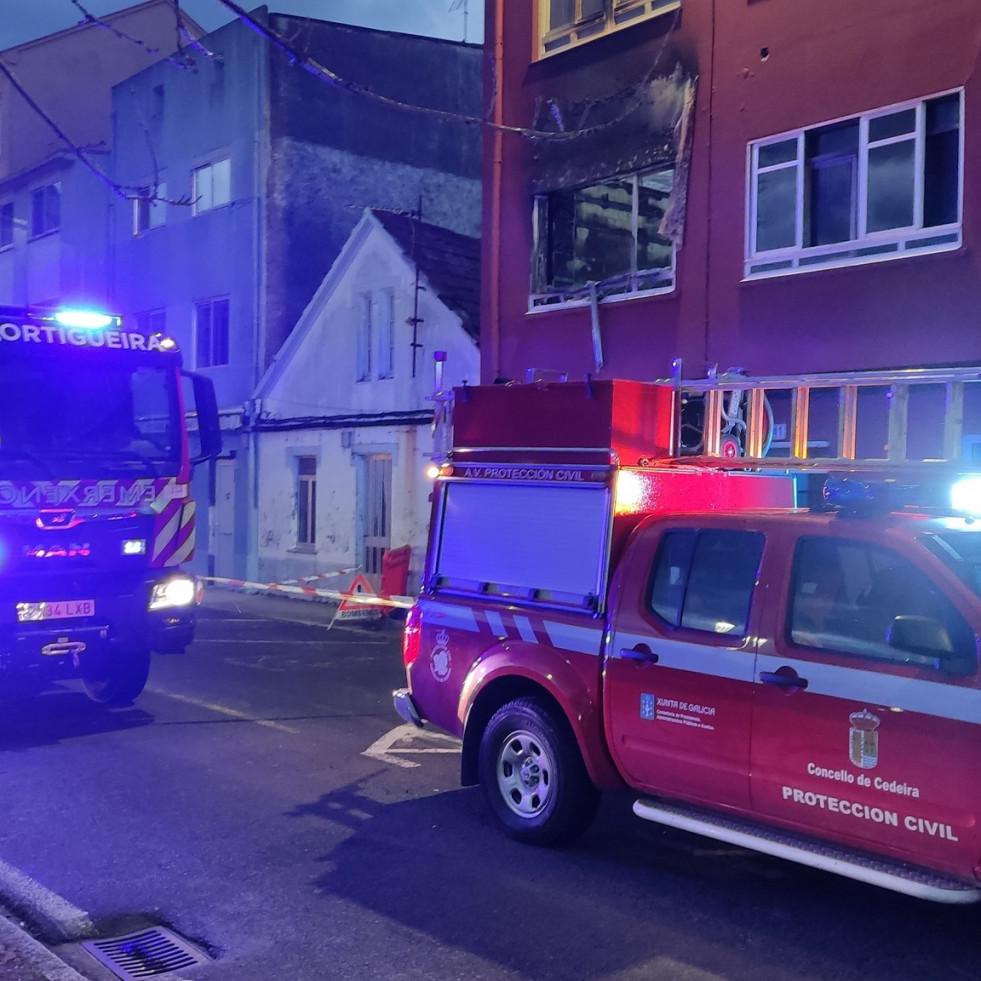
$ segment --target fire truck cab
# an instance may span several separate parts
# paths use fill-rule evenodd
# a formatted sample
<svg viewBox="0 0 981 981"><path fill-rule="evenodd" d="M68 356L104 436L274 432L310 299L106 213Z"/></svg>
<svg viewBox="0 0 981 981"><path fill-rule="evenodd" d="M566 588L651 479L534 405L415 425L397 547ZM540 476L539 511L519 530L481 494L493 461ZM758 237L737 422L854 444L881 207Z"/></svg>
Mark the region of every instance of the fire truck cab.
<svg viewBox="0 0 981 981"><path fill-rule="evenodd" d="M406 623L404 650L408 687L395 693L396 710L415 725L428 722L463 739L462 783L480 783L498 824L513 838L542 845L567 842L590 825L602 789L631 788L636 815L928 899L960 903L981 899L981 675L981 526L962 503L910 508L896 480L832 479L820 506L796 507L795 475L742 462L693 460L674 455L679 415L672 386L620 381L458 389L454 403L454 444L435 482L433 520L422 592Z"/></svg>
<svg viewBox="0 0 981 981"><path fill-rule="evenodd" d="M172 338L130 330L119 318L88 310L48 311L0 307L0 592L0 690L36 690L61 679L81 678L91 699L110 705L128 704L144 689L152 652L182 652L193 638L199 584L182 566L192 557L195 543L195 503L189 491L192 465L217 455L221 442L214 391L209 379L183 372L178 346Z"/></svg>

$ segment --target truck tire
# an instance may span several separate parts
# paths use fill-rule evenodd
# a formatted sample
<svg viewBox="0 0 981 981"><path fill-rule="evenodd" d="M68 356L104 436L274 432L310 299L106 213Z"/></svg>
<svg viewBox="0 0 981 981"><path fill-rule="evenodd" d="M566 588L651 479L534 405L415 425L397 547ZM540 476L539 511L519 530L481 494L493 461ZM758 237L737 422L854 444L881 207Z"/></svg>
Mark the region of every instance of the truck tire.
<svg viewBox="0 0 981 981"><path fill-rule="evenodd" d="M539 699L529 697L517 699L502 706L491 718L481 737L478 762L480 783L490 809L508 836L521 842L545 846L567 844L584 832L595 816L601 795L589 778L575 740L562 719L558 719Z"/></svg>
<svg viewBox="0 0 981 981"><path fill-rule="evenodd" d="M148 679L150 664L150 649L137 647L123 650L113 650L85 670L82 676L86 692L91 700L109 706L128 706L142 693Z"/></svg>

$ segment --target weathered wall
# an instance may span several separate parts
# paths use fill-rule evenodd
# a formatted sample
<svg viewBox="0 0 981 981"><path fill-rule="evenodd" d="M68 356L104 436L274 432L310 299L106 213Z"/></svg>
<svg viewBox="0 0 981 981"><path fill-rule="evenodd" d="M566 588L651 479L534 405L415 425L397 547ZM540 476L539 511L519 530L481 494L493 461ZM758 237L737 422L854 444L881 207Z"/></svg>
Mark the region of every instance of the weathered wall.
<svg viewBox="0 0 981 981"><path fill-rule="evenodd" d="M266 244L270 262L267 275L265 364L269 363L367 206L422 212L424 220L470 235L480 234L481 126L462 122L457 116L481 117L481 50L478 46L273 15L270 24L284 33L294 47L306 53L348 83L379 95L379 99L317 77L288 61L283 53L270 53L270 161L267 178ZM430 115L395 106L387 100L434 109L444 115Z"/></svg>

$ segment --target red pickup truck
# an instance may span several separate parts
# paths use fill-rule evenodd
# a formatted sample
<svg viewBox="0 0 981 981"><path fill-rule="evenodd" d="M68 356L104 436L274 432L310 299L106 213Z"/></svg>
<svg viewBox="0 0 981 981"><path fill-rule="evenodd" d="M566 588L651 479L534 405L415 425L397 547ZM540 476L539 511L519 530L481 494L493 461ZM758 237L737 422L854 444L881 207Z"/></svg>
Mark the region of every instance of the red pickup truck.
<svg viewBox="0 0 981 981"><path fill-rule="evenodd" d="M603 789L632 788L638 816L925 898L952 903L981 899L981 699L977 641L981 631L981 523L967 515L898 509L861 500L828 509L794 508L792 479L658 460L658 429L649 425L664 394L620 382L564 387L550 433L547 392L471 389L457 403L457 444L435 485L433 520L422 594L407 619L404 647L408 687L395 693L396 710L418 726L426 721L462 739L462 783L481 783L490 809L507 835L541 845L568 842L590 825Z"/></svg>

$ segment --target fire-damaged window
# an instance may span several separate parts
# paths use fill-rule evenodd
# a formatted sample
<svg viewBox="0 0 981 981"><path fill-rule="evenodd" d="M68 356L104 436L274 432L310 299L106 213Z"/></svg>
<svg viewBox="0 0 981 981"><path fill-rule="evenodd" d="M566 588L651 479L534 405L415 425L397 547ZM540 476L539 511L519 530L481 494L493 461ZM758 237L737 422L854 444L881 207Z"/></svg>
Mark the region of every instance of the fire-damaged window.
<svg viewBox="0 0 981 981"><path fill-rule="evenodd" d="M676 9L681 5L681 0L539 0L539 19L542 55L591 39L589 38L628 26L637 21Z"/></svg>
<svg viewBox="0 0 981 981"><path fill-rule="evenodd" d="M748 224L745 275L772 275L834 265L848 265L957 248L961 243L963 127L962 91L899 105L749 144Z"/></svg>
<svg viewBox="0 0 981 981"><path fill-rule="evenodd" d="M618 177L588 186L559 190L535 197L535 224L536 244L531 303L532 307L586 298L594 287L599 296L671 289L674 285L674 246L658 231L667 208L674 177L674 167L666 167L644 174Z"/></svg>

